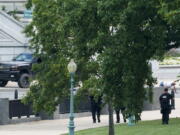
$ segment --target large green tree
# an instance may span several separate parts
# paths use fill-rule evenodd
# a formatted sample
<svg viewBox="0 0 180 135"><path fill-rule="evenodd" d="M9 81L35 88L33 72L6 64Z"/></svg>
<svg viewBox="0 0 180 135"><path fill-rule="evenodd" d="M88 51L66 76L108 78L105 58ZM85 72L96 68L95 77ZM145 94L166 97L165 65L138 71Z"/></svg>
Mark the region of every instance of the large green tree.
<svg viewBox="0 0 180 135"><path fill-rule="evenodd" d="M26 29L26 33L31 39L31 46L35 51L35 55L41 55L42 59L42 63L34 67L35 71L37 71L36 77L37 83L31 87L31 90L26 98L33 103L35 109L38 110L45 109L50 111L54 111L55 107L62 99L68 95L68 78L69 78L66 67L70 58L74 58L78 66L78 70L76 76L76 81L80 80L84 82L84 87L87 89L101 89L106 98L106 100L110 105L115 104L120 106L124 105L127 109L127 114L132 115L139 116L142 110L143 102L148 95L152 97L152 89L154 81L152 77L151 70L149 66L149 61L153 58L162 58L165 52L170 49L179 46L179 23L172 23L171 18L166 18L169 12L164 12L163 2L167 5L166 1L160 0L46 0L46 3L42 0L33 0L27 5L33 5L33 21ZM91 83L93 79L101 83L95 83ZM111 131L109 134L113 134Z"/></svg>
<svg viewBox="0 0 180 135"><path fill-rule="evenodd" d="M167 34L168 33L166 48L168 49L168 50L172 48L176 48L180 46L180 24L179 26L180 22L180 1L178 0L160 0L160 6L159 13L162 17L166 23L166 24L168 28Z"/></svg>

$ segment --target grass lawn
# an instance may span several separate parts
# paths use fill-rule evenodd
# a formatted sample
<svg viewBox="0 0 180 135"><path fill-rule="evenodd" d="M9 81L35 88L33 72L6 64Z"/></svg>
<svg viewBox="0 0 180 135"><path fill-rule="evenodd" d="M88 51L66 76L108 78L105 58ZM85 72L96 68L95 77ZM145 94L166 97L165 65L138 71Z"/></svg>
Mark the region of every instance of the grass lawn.
<svg viewBox="0 0 180 135"><path fill-rule="evenodd" d="M119 124L115 126L115 135L180 135L180 118L173 118L175 119L170 119L170 121L169 125L163 125L161 124L161 120L157 120L149 121L138 122L135 126L127 126L127 124ZM102 128L97 128L85 130L79 131L74 134L79 135L108 135L108 127L100 127Z"/></svg>

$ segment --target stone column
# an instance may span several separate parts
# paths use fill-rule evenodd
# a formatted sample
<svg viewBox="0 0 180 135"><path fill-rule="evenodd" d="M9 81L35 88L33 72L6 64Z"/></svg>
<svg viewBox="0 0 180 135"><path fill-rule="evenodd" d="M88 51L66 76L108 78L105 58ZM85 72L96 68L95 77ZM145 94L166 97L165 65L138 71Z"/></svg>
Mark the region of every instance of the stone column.
<svg viewBox="0 0 180 135"><path fill-rule="evenodd" d="M39 114L39 115L42 121L43 120L53 120L53 114L48 114L47 112L41 111Z"/></svg>
<svg viewBox="0 0 180 135"><path fill-rule="evenodd" d="M60 115L59 110L60 106L59 104L56 108L56 110L53 115L54 119L59 119L60 117Z"/></svg>
<svg viewBox="0 0 180 135"><path fill-rule="evenodd" d="M153 102L151 103L148 101L144 101L143 110L159 110L160 108L159 97L163 92L163 87L154 87L153 90Z"/></svg>
<svg viewBox="0 0 180 135"><path fill-rule="evenodd" d="M0 98L0 125L4 125L9 123L9 99L7 98Z"/></svg>
<svg viewBox="0 0 180 135"><path fill-rule="evenodd" d="M105 114L105 115L109 113L108 109L108 105L106 104L105 104L101 111L101 114Z"/></svg>

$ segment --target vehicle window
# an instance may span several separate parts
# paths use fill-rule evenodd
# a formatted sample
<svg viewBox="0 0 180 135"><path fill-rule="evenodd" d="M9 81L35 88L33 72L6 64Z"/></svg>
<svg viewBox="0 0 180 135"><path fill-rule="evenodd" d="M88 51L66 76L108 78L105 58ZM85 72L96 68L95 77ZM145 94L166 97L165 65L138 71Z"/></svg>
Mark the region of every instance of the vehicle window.
<svg viewBox="0 0 180 135"><path fill-rule="evenodd" d="M21 54L19 55L13 60L18 61L24 61L28 62L32 61L33 57L32 58L32 54Z"/></svg>

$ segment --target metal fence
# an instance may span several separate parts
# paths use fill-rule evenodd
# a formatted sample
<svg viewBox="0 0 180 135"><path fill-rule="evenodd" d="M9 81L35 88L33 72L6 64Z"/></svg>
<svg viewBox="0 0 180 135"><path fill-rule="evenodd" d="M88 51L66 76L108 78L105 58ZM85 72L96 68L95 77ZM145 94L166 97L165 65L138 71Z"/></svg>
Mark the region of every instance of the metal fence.
<svg viewBox="0 0 180 135"><path fill-rule="evenodd" d="M9 103L9 118L12 119L14 117L22 118L20 117L25 116L29 117L30 115L34 115L38 116L38 114L34 114L30 105L26 105L22 103L21 104L21 100L10 100ZM89 98L88 97L84 99L78 101L78 104L76 101L75 104L74 109L75 113L85 112L89 112L91 110L91 106ZM70 100L68 99L64 100L59 106L59 113L62 114L69 113L70 111Z"/></svg>
<svg viewBox="0 0 180 135"><path fill-rule="evenodd" d="M30 115L34 115L34 114L30 106L31 105L23 105L25 104L21 103L21 100L10 100L9 103L9 118L12 119L12 117L16 117L21 118L22 116L26 116L29 117Z"/></svg>
<svg viewBox="0 0 180 135"><path fill-rule="evenodd" d="M81 100L77 102L75 101L74 109L75 113L86 112L92 111L91 110L91 106L89 98L88 97L86 98ZM59 113L62 114L69 113L70 111L70 100L69 99L65 99L67 100L63 100L65 101L61 103L59 107Z"/></svg>

